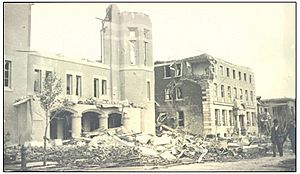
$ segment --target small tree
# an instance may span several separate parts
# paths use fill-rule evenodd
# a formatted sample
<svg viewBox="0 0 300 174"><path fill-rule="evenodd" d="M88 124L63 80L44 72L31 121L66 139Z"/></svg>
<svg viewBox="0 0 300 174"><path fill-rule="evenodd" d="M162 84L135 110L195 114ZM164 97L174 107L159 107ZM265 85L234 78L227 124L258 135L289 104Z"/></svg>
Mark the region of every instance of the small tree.
<svg viewBox="0 0 300 174"><path fill-rule="evenodd" d="M62 90L61 83L61 79L57 77L58 76L54 73L49 73L45 78L43 82L42 89L38 97L40 101L40 105L43 110L44 110L46 115L45 116L46 120L45 125L45 130L43 140L44 138L44 145L43 164L45 167L46 163L46 149L48 137L47 139L47 133L48 127L51 121L60 111L58 109L52 117L51 116L50 110L60 106L60 102L57 97L61 94Z"/></svg>

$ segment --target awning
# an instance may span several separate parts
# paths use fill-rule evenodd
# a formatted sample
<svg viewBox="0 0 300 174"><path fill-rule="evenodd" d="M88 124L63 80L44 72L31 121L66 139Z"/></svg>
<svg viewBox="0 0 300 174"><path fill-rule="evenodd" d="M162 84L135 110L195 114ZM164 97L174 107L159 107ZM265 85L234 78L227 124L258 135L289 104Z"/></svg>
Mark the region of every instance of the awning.
<svg viewBox="0 0 300 174"><path fill-rule="evenodd" d="M24 103L25 103L30 100L30 98L26 98L24 99L23 99L19 101L14 103L13 106L17 107L18 106Z"/></svg>

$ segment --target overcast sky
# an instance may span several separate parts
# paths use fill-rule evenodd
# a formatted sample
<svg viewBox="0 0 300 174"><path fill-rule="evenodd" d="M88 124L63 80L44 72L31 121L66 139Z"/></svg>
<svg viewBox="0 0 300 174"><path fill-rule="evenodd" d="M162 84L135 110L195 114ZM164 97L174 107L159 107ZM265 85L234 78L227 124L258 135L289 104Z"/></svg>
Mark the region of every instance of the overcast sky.
<svg viewBox="0 0 300 174"><path fill-rule="evenodd" d="M149 4L143 3L122 3L117 5L121 11L131 11L142 12L148 14L152 20L153 48L154 60L167 60L180 59L205 53L236 64L250 67L255 74L256 90L256 95L265 98L288 97L295 97L295 4L281 3L172 3L153 3ZM36 3L32 8L32 33L31 48L38 51L52 53L56 54L60 53L68 57L95 59L99 57L99 48L100 44L99 37L99 33L100 21L95 19L95 17L103 18L105 15L105 9L110 4L100 3L59 4L51 3Z"/></svg>

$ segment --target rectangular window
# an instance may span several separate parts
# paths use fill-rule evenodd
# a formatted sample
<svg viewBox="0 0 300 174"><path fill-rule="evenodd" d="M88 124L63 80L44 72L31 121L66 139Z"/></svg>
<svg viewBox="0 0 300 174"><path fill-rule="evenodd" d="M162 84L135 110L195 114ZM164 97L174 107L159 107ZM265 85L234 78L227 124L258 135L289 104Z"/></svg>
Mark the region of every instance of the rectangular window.
<svg viewBox="0 0 300 174"><path fill-rule="evenodd" d="M245 98L247 102L248 100L248 92L249 91L245 90Z"/></svg>
<svg viewBox="0 0 300 174"><path fill-rule="evenodd" d="M254 123L256 123L256 119L255 114L256 113L252 112L252 126L253 126L257 125Z"/></svg>
<svg viewBox="0 0 300 174"><path fill-rule="evenodd" d="M230 77L230 73L229 68L226 68L227 76L228 77Z"/></svg>
<svg viewBox="0 0 300 174"><path fill-rule="evenodd" d="M223 126L227 126L228 125L227 122L227 115L226 110L222 110L222 116Z"/></svg>
<svg viewBox="0 0 300 174"><path fill-rule="evenodd" d="M144 64L146 67L147 63L147 54L148 52L147 51L148 47L148 43L146 42L144 42Z"/></svg>
<svg viewBox="0 0 300 174"><path fill-rule="evenodd" d="M253 99L254 95L253 97L253 91L250 91L250 98L253 103Z"/></svg>
<svg viewBox="0 0 300 174"><path fill-rule="evenodd" d="M245 72L244 75L244 81L247 81L247 76Z"/></svg>
<svg viewBox="0 0 300 174"><path fill-rule="evenodd" d="M129 28L129 37L131 38L135 38L136 36L136 29L134 28Z"/></svg>
<svg viewBox="0 0 300 174"><path fill-rule="evenodd" d="M241 72L238 72L239 78L240 81L241 79Z"/></svg>
<svg viewBox="0 0 300 174"><path fill-rule="evenodd" d="M181 64L176 64L175 73L176 76L181 76L182 74L182 64L180 63Z"/></svg>
<svg viewBox="0 0 300 174"><path fill-rule="evenodd" d="M144 37L145 39L149 39L149 32L150 34L149 30L145 29L144 30Z"/></svg>
<svg viewBox="0 0 300 174"><path fill-rule="evenodd" d="M11 61L5 60L4 76L4 86L7 87L11 88L11 63L12 65Z"/></svg>
<svg viewBox="0 0 300 174"><path fill-rule="evenodd" d="M106 80L102 80L102 88L101 92L102 90L102 95L107 95L107 81Z"/></svg>
<svg viewBox="0 0 300 174"><path fill-rule="evenodd" d="M252 83L252 77L253 76L249 75L249 83Z"/></svg>
<svg viewBox="0 0 300 174"><path fill-rule="evenodd" d="M42 71L39 69L35 69L34 72L34 92L39 92L37 93L41 92L41 85L42 75Z"/></svg>
<svg viewBox="0 0 300 174"><path fill-rule="evenodd" d="M178 126L180 126L184 127L184 112L182 111L178 111Z"/></svg>
<svg viewBox="0 0 300 174"><path fill-rule="evenodd" d="M164 77L166 78L171 77L171 70L169 65L165 65L167 66L164 66Z"/></svg>
<svg viewBox="0 0 300 174"><path fill-rule="evenodd" d="M130 61L131 65L136 65L136 41L134 40L130 40L129 45L130 43Z"/></svg>
<svg viewBox="0 0 300 174"><path fill-rule="evenodd" d="M240 100L243 100L243 91L244 90L240 89Z"/></svg>
<svg viewBox="0 0 300 174"><path fill-rule="evenodd" d="M177 87L176 90L176 99L182 99L183 98L182 93L182 89L179 87Z"/></svg>
<svg viewBox="0 0 300 174"><path fill-rule="evenodd" d="M94 97L98 98L99 96L99 79L95 78L94 79L94 86L93 84L94 88Z"/></svg>
<svg viewBox="0 0 300 174"><path fill-rule="evenodd" d="M237 99L237 89L238 88L234 87L234 98Z"/></svg>
<svg viewBox="0 0 300 174"><path fill-rule="evenodd" d="M215 124L216 126L220 126L220 122L219 117L220 116L219 109L215 109Z"/></svg>
<svg viewBox="0 0 300 174"><path fill-rule="evenodd" d="M220 75L223 75L223 67L224 66L220 65Z"/></svg>
<svg viewBox="0 0 300 174"><path fill-rule="evenodd" d="M73 85L73 80L72 76L73 75L67 74L67 78L66 91L67 96L68 95L72 95L72 90L73 92L72 85L73 87L72 83Z"/></svg>
<svg viewBox="0 0 300 174"><path fill-rule="evenodd" d="M77 96L81 96L82 94L82 83L81 76L76 76L76 94Z"/></svg>
<svg viewBox="0 0 300 174"><path fill-rule="evenodd" d="M221 85L221 97L223 98L225 96L224 85Z"/></svg>
<svg viewBox="0 0 300 174"><path fill-rule="evenodd" d="M214 88L215 96L218 96L218 90L217 85L218 84L214 83Z"/></svg>
<svg viewBox="0 0 300 174"><path fill-rule="evenodd" d="M172 99L171 92L170 88L166 88L165 91L165 100L171 100Z"/></svg>
<svg viewBox="0 0 300 174"><path fill-rule="evenodd" d="M233 114L231 110L229 110L229 122L230 126L233 126Z"/></svg>
<svg viewBox="0 0 300 174"><path fill-rule="evenodd" d="M233 70L233 79L237 78L236 77L235 74L235 70Z"/></svg>
<svg viewBox="0 0 300 174"><path fill-rule="evenodd" d="M247 120L247 126L250 126L251 125L250 114L249 112L246 112Z"/></svg>
<svg viewBox="0 0 300 174"><path fill-rule="evenodd" d="M232 99L231 98L231 87L229 85L227 89L228 94L228 98Z"/></svg>
<svg viewBox="0 0 300 174"><path fill-rule="evenodd" d="M150 86L150 82L148 80L147 85L147 97L149 101L151 100L151 96L150 89L151 89Z"/></svg>

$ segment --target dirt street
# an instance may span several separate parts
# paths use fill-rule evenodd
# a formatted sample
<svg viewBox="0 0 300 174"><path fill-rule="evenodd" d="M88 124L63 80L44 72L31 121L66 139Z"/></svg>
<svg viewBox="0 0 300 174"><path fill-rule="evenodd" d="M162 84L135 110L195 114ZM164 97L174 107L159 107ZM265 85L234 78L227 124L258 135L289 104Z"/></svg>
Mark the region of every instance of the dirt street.
<svg viewBox="0 0 300 174"><path fill-rule="evenodd" d="M142 171L140 170L171 171L296 171L296 162L295 155L289 152L282 157L276 156L278 157L264 157L256 159L244 160L236 162L225 162L221 163L217 162L209 162L197 164L178 165L174 166L166 166L154 167L150 166L138 167L116 168L112 168L100 169L101 171L105 170L106 171L132 171L137 170ZM97 170L96 168L88 170Z"/></svg>

